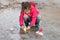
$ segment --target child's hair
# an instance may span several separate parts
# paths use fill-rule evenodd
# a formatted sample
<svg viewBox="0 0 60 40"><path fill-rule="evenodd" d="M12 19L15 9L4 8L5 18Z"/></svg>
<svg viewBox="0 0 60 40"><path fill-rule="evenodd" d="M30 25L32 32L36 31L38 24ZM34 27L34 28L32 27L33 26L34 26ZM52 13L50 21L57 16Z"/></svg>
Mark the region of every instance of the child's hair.
<svg viewBox="0 0 60 40"><path fill-rule="evenodd" d="M22 2L21 7L22 5L22 10L24 10L28 8L29 10L31 7L29 2Z"/></svg>

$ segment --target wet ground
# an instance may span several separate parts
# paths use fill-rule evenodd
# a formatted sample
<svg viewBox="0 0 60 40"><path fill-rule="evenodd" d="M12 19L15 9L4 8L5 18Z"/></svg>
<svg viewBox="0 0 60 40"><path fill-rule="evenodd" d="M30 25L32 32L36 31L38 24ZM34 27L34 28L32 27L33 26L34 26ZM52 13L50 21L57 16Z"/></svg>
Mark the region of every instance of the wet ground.
<svg viewBox="0 0 60 40"><path fill-rule="evenodd" d="M60 31L59 30L60 30L60 8L54 8L54 7L52 8L52 7L46 7L44 9L39 9L40 12L41 13L41 22L40 25L43 28L43 33L45 34L41 37L40 36L37 37L35 33L32 33L32 32L24 35L21 35L19 34L20 26L19 26L19 12L20 12L20 8L15 8L14 10L13 8L2 9L2 10L0 10L0 40L60 40ZM11 27L13 27L14 30L10 30ZM22 36L23 36L23 37ZM22 38L21 37L22 37Z"/></svg>
<svg viewBox="0 0 60 40"><path fill-rule="evenodd" d="M60 9L58 8L46 7L48 8L46 8L42 11L41 12L42 18L41 27L43 27L44 33L44 40L60 40L60 30L59 32L60 28L60 16L59 12L60 14Z"/></svg>

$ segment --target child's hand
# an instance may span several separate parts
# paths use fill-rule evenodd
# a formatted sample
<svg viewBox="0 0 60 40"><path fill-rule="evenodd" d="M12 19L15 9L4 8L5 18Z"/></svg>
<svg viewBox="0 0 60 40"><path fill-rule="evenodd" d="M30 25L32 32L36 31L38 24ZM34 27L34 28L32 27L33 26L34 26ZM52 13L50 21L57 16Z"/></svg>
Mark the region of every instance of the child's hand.
<svg viewBox="0 0 60 40"><path fill-rule="evenodd" d="M34 26L36 25L30 25L30 27Z"/></svg>
<svg viewBox="0 0 60 40"><path fill-rule="evenodd" d="M22 29L26 32L28 30L30 30L30 26L26 27L27 26L21 26L21 30Z"/></svg>
<svg viewBox="0 0 60 40"><path fill-rule="evenodd" d="M24 26L19 27L22 29L24 29Z"/></svg>

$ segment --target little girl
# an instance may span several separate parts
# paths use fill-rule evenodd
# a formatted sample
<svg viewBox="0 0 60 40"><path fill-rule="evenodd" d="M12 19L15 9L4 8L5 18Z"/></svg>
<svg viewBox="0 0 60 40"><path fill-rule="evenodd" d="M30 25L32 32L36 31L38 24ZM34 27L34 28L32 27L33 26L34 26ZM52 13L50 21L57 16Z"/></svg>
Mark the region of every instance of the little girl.
<svg viewBox="0 0 60 40"><path fill-rule="evenodd" d="M33 29L35 26L36 30L39 30L39 22L40 24L39 12L36 8L34 3L32 2L22 2L21 6L22 6L20 15L19 20L19 21L21 28L24 28L24 23L26 27L30 27L30 29Z"/></svg>

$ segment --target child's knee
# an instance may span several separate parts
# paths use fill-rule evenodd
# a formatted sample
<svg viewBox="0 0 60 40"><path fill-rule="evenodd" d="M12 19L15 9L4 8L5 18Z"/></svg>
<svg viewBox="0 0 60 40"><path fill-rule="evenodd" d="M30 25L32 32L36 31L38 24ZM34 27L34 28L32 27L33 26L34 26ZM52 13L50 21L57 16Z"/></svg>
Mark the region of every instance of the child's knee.
<svg viewBox="0 0 60 40"><path fill-rule="evenodd" d="M40 20L41 18L41 16L39 15L37 15L37 19Z"/></svg>
<svg viewBox="0 0 60 40"><path fill-rule="evenodd" d="M40 18L37 18L36 21L38 24L40 22Z"/></svg>
<svg viewBox="0 0 60 40"><path fill-rule="evenodd" d="M25 19L29 17L28 15L24 14L24 17Z"/></svg>
<svg viewBox="0 0 60 40"><path fill-rule="evenodd" d="M28 15L24 14L24 20L27 21L28 17L29 19Z"/></svg>
<svg viewBox="0 0 60 40"><path fill-rule="evenodd" d="M40 17L41 16L37 15L36 22L36 24L39 24L40 22Z"/></svg>

